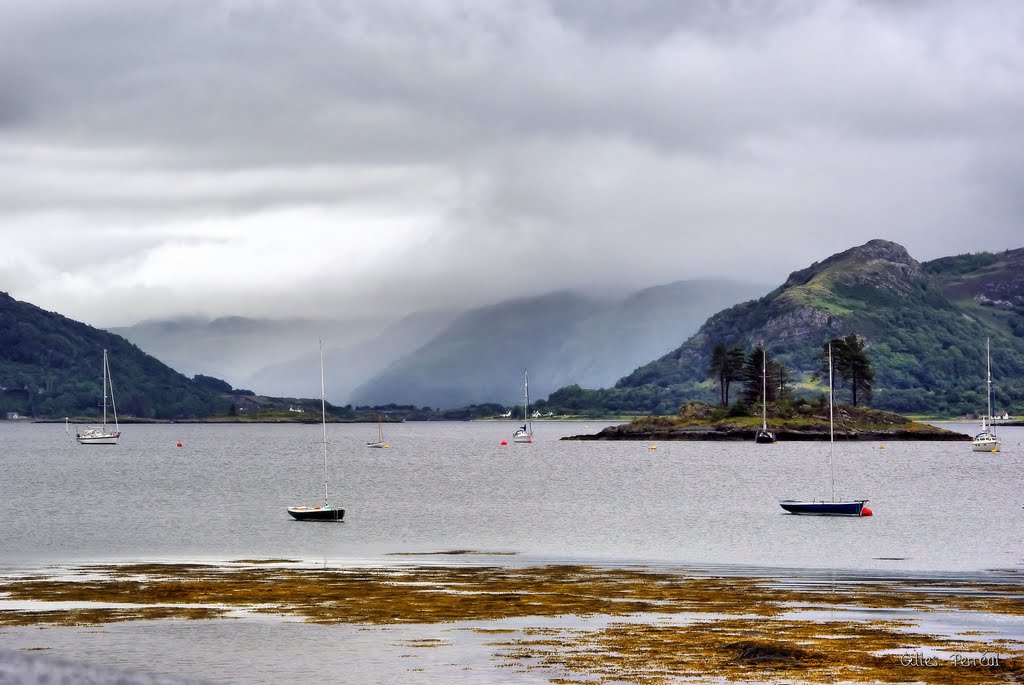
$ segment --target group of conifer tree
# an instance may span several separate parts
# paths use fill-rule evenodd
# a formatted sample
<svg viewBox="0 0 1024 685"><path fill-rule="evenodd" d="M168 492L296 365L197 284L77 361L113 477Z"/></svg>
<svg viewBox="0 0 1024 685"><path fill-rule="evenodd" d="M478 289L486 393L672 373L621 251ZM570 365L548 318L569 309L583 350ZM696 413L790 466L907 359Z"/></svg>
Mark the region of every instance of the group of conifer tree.
<svg viewBox="0 0 1024 685"><path fill-rule="evenodd" d="M738 345L730 347L720 340L712 349L708 373L718 386L721 407L729 407L732 386L737 383L742 385L740 401L749 404L790 399L792 392L792 377L788 368L758 343L748 354ZM874 379L874 371L865 350L864 340L853 333L824 343L818 356L819 365L812 376L820 379L829 377L828 354L829 344L832 349L832 374L834 392L843 382L849 386L851 403L856 406L861 403L870 404ZM766 386L762 394L763 373Z"/></svg>

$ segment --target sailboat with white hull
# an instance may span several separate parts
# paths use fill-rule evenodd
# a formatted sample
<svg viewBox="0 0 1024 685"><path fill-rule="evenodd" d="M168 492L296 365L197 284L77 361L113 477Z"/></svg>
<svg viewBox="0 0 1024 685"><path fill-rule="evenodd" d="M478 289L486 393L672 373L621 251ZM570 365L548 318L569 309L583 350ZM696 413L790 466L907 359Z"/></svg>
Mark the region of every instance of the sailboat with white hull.
<svg viewBox="0 0 1024 685"><path fill-rule="evenodd" d="M762 444L773 444L776 440L774 432L768 429L766 421L766 402L767 398L766 391L766 350L762 348L763 357L762 366L762 427L756 431L754 439L755 443Z"/></svg>
<svg viewBox="0 0 1024 685"><path fill-rule="evenodd" d="M367 447L374 448L386 448L390 447L384 440L382 425L380 416L378 416L378 435L376 440L369 441L366 443Z"/></svg>
<svg viewBox="0 0 1024 685"><path fill-rule="evenodd" d="M117 419L116 407L114 400L107 350L103 349L102 371L103 393L103 407L102 424L98 426L89 426L81 430L76 431L75 439L79 444L88 445L116 445L121 435ZM114 421L114 431L109 429L107 423L108 390Z"/></svg>
<svg viewBox="0 0 1024 685"><path fill-rule="evenodd" d="M524 423L520 428L516 430L512 437L513 443L533 443L532 439L533 435L532 426L529 416L528 373L524 369Z"/></svg>
<svg viewBox="0 0 1024 685"><path fill-rule="evenodd" d="M987 414L981 417L981 430L972 441L972 451L979 452L999 452L1001 448L1001 443L992 426L992 391L990 349L990 340L986 339L987 389Z"/></svg>
<svg viewBox="0 0 1024 685"><path fill-rule="evenodd" d="M323 445L324 473L324 505L315 507L305 506L288 507L288 512L294 519L301 520L330 521L341 521L345 513L344 509L333 506L329 503L328 486L328 461L326 423L323 359L322 340L320 346L321 386Z"/></svg>
<svg viewBox="0 0 1024 685"><path fill-rule="evenodd" d="M849 500L837 500L835 487L834 450L833 394L832 357L831 343L828 347L829 377L829 402L830 436L829 462L831 474L831 485L832 495L831 500L780 500L779 504L787 512L800 515L836 516L871 516L873 512L865 506L867 499Z"/></svg>

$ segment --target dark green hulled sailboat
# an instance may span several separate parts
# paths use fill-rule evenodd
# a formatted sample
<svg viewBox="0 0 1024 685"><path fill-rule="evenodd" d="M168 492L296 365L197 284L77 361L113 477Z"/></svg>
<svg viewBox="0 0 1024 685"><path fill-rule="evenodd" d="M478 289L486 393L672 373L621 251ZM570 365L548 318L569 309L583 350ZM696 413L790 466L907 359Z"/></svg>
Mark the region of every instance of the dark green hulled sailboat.
<svg viewBox="0 0 1024 685"><path fill-rule="evenodd" d="M289 507L288 512L294 519L301 520L330 521L341 521L345 513L344 509L333 506L329 503L328 488L326 417L324 381L323 356L322 341L320 341L321 391L324 470L324 485L325 497L323 506L311 507L303 506Z"/></svg>

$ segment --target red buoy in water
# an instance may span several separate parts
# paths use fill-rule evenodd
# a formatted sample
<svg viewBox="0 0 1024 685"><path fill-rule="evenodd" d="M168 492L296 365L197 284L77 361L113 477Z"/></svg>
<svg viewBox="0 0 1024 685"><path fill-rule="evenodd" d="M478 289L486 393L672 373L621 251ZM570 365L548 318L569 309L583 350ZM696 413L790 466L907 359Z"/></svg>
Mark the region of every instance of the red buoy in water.
<svg viewBox="0 0 1024 685"><path fill-rule="evenodd" d="M508 442L504 440L499 443L503 446L507 446Z"/></svg>
<svg viewBox="0 0 1024 685"><path fill-rule="evenodd" d="M868 517L872 516L873 512L866 506L862 508L861 512L861 516Z"/></svg>
<svg viewBox="0 0 1024 685"><path fill-rule="evenodd" d="M177 447L182 447L182 443L180 442L178 442L177 445Z"/></svg>

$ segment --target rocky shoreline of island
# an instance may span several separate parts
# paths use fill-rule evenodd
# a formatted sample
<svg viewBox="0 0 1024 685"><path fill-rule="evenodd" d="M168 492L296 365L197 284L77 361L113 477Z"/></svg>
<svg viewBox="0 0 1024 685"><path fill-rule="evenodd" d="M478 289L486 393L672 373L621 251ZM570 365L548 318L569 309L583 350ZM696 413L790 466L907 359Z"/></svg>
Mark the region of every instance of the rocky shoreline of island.
<svg viewBox="0 0 1024 685"><path fill-rule="evenodd" d="M703 403L684 404L677 416L654 416L642 417L624 424L609 426L594 434L566 436L562 440L713 441L753 441L756 433L763 423L761 417L741 416L720 416L721 412ZM836 409L834 434L836 440L879 441L971 441L971 436L929 424L915 421L898 414L869 408L844 406ZM767 424L778 442L829 441L830 430L827 406L822 412L820 408L812 408L803 413L785 417L768 417Z"/></svg>

